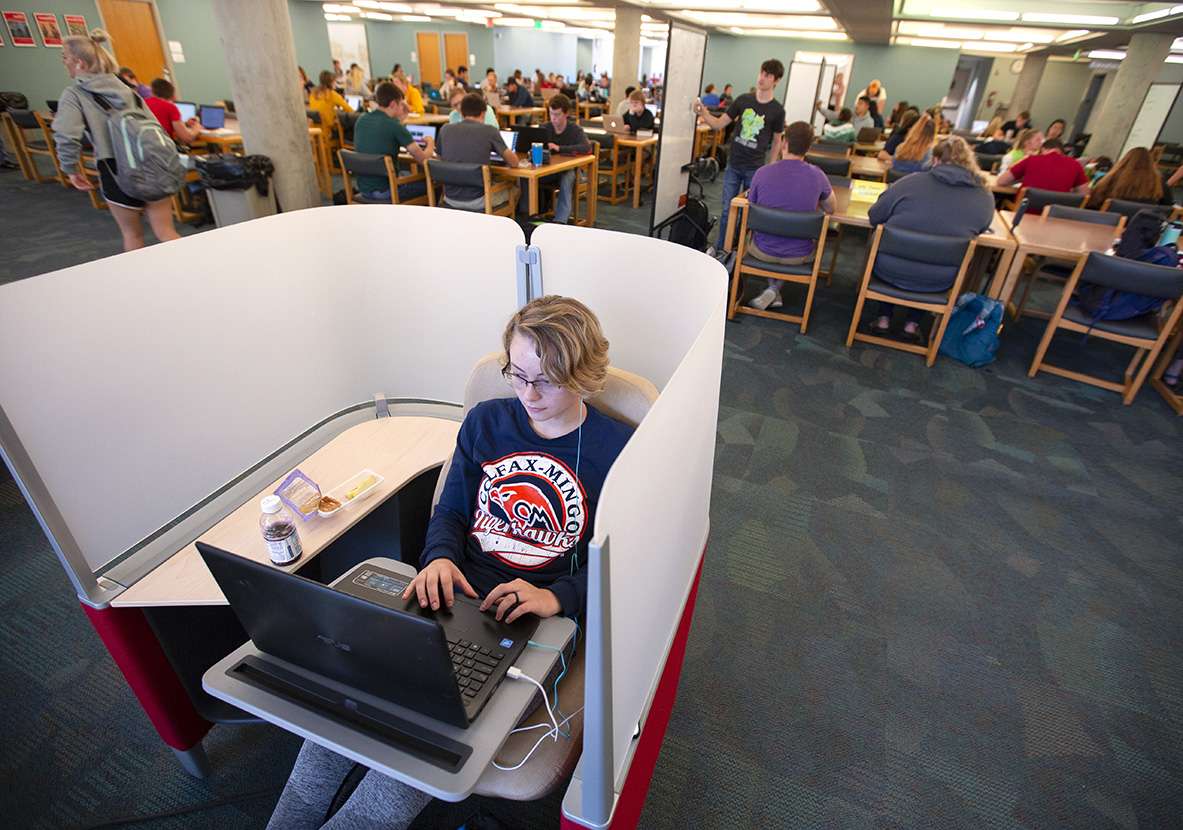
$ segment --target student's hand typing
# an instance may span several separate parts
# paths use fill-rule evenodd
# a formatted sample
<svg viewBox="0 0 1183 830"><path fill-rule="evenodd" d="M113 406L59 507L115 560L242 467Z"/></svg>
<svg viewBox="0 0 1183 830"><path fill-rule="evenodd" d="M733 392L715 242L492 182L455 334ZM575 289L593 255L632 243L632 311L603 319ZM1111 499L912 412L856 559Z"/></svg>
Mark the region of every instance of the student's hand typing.
<svg viewBox="0 0 1183 830"><path fill-rule="evenodd" d="M559 153L560 149L558 145L552 142L547 145L548 149L553 153Z"/></svg>
<svg viewBox="0 0 1183 830"><path fill-rule="evenodd" d="M418 574L401 595L404 600L409 599L413 594L417 596L420 606L425 608L429 605L434 610L440 610L441 599L446 607L451 608L454 602L454 588L458 587L468 596L475 599L478 595L455 563L445 557L432 561Z"/></svg>
<svg viewBox="0 0 1183 830"><path fill-rule="evenodd" d="M90 191L95 189L94 186L86 176L79 172L75 172L68 175L70 183L77 189L84 191Z"/></svg>
<svg viewBox="0 0 1183 830"><path fill-rule="evenodd" d="M495 619L511 623L527 612L542 618L558 615L562 609L557 597L549 590L537 587L520 578L498 585L486 596L480 607L481 612L496 607Z"/></svg>

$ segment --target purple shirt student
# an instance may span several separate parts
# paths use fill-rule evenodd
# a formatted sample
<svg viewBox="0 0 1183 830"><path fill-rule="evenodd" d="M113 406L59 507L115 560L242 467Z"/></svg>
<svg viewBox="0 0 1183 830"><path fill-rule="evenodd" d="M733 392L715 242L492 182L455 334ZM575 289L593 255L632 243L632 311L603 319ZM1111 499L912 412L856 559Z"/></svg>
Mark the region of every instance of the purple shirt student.
<svg viewBox="0 0 1183 830"><path fill-rule="evenodd" d="M749 201L753 204L790 211L810 212L818 210L819 204L828 198L832 192L829 181L821 169L803 160L787 159L761 167L756 173L749 192ZM814 248L814 241L805 239L795 239L753 232L753 242L764 253L771 256L786 258L809 256Z"/></svg>

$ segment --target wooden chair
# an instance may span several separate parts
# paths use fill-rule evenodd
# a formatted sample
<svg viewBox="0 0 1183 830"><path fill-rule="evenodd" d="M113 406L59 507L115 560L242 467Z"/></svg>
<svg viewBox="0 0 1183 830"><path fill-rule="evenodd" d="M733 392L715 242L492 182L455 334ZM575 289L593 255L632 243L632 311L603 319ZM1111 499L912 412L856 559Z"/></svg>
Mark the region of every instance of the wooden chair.
<svg viewBox="0 0 1183 830"><path fill-rule="evenodd" d="M910 174L889 166L886 172L886 181L889 185L903 178Z"/></svg>
<svg viewBox="0 0 1183 830"><path fill-rule="evenodd" d="M43 128L44 122L37 114L28 110L10 109L4 115L13 144L13 148L18 157L26 160L21 169L26 178L41 184L44 180L36 165L36 156L44 156L50 159L55 168L55 178L64 183L57 160L51 130L46 139L46 133ZM41 139L30 139L26 132L31 130L43 133Z"/></svg>
<svg viewBox="0 0 1183 830"><path fill-rule="evenodd" d="M861 144L874 144L880 140L882 132L878 127L864 127L859 130L856 137L856 143Z"/></svg>
<svg viewBox="0 0 1183 830"><path fill-rule="evenodd" d="M1033 378L1040 370L1123 394L1123 405L1129 405L1137 394L1169 337L1175 330L1183 313L1183 270L1095 252L1091 253L1077 264L1067 282L1055 311L1049 321L1028 373ZM1044 359L1056 331L1062 330L1104 339L1134 347L1135 353L1127 367L1121 383L1052 365ZM1069 303L1080 282L1160 298L1166 302L1163 310L1132 319L1118 321L1092 320L1088 312Z"/></svg>
<svg viewBox="0 0 1183 830"><path fill-rule="evenodd" d="M32 112L43 136L44 145L48 148L50 157L54 166L57 180L64 188L71 189L68 178L61 165L57 150L51 125L40 112ZM86 147L94 151L87 142Z"/></svg>
<svg viewBox="0 0 1183 830"><path fill-rule="evenodd" d="M1176 332L1166 347L1161 352L1160 359L1151 376L1151 384L1160 394L1178 415L1183 415L1183 383L1173 388L1167 385L1163 379L1167 369L1178 353L1183 342L1183 324L1176 326Z"/></svg>
<svg viewBox="0 0 1183 830"><path fill-rule="evenodd" d="M1038 215L1043 213L1044 208L1049 205L1061 205L1067 207L1081 208L1087 198L1087 194L1068 193L1022 186L1016 193L1013 204L1014 208L1019 207L1024 199L1028 200L1027 212Z"/></svg>
<svg viewBox="0 0 1183 830"><path fill-rule="evenodd" d="M792 212L749 203L741 221L740 236L731 285L728 319L733 319L737 312L800 324L802 334L806 334L826 241L828 216L821 211L805 212ZM744 275L806 285L807 289L803 310L800 315L757 309L739 305L742 293L741 285ZM750 237L752 231L787 238L815 240L816 244L812 263L793 265L770 263L749 254Z"/></svg>
<svg viewBox="0 0 1183 830"><path fill-rule="evenodd" d="M930 368L934 363L954 305L959 294L976 246L976 239L937 235L881 225L876 228L846 342L848 348L857 340L924 355ZM864 304L868 298L929 312L936 316L927 347L858 331ZM874 267L879 256L885 254L901 260L930 265L958 267L953 283L947 290L939 292L922 292L900 288L873 275Z"/></svg>
<svg viewBox="0 0 1183 830"><path fill-rule="evenodd" d="M86 191L93 208L97 210L110 210L98 188L100 178L94 157L84 155L79 164L79 170L94 186L94 190Z"/></svg>
<svg viewBox="0 0 1183 830"><path fill-rule="evenodd" d="M598 141L591 141L592 153L597 159L597 163L594 167L593 175L585 176L582 168L576 169L572 195L572 212L568 222L573 225L580 224L580 214L579 207L581 198L587 211L586 218L590 224L592 213L592 205L591 200L598 197L596 183L598 179L598 159L600 151L600 145ZM559 190L556 186L551 192L553 206L558 196Z"/></svg>
<svg viewBox="0 0 1183 830"><path fill-rule="evenodd" d="M430 159L426 165L427 199L431 207L447 207L464 210L447 202L447 185L483 188L484 197L484 214L514 217L520 192L517 180L501 180L493 182L489 165L470 164ZM442 200L436 197L436 184L443 186ZM505 194L505 200L497 199L501 194Z"/></svg>
<svg viewBox="0 0 1183 830"><path fill-rule="evenodd" d="M849 157L839 158L809 153L805 157L807 162L818 167L828 176L849 177L852 163Z"/></svg>
<svg viewBox="0 0 1183 830"><path fill-rule="evenodd" d="M598 200L614 205L626 201L630 198L632 183L631 174L630 151L620 149L612 134L605 134L601 146L601 163L599 169L599 177L607 180L608 193L598 193Z"/></svg>
<svg viewBox="0 0 1183 830"><path fill-rule="evenodd" d="M422 173L414 173L399 177L394 159L390 155L362 154L346 150L338 150L338 157L341 167L345 194L347 204L396 204L425 205L429 203L427 194L406 200L399 199L399 187L418 182L426 182L426 176ZM390 191L389 201L375 201L361 194L354 194L352 177L359 175L386 178Z"/></svg>
<svg viewBox="0 0 1183 830"><path fill-rule="evenodd" d="M1101 212L1107 212L1120 213L1128 220L1133 218L1140 210L1150 210L1161 214L1166 220L1172 212L1172 206L1117 199L1106 199L1101 206Z"/></svg>
<svg viewBox="0 0 1183 830"><path fill-rule="evenodd" d="M816 153L822 153L841 156L851 156L853 152L853 144L842 142L819 140L812 144L811 149Z"/></svg>
<svg viewBox="0 0 1183 830"><path fill-rule="evenodd" d="M1014 319L1020 319L1025 312L1028 316L1048 319L1050 314L1038 310L1024 311L1031 289L1037 280L1062 283L1066 282L1075 267L1075 262L1060 260L1044 260L1026 281L1023 292L1014 312ZM1045 207L1042 214L1046 217L1066 219L1097 224L1114 226L1115 235L1119 235L1124 227L1127 218L1123 214L1111 212L1107 213L1083 208L1067 207L1063 205L1053 204Z"/></svg>
<svg viewBox="0 0 1183 830"><path fill-rule="evenodd" d="M999 170L1004 154L989 154L980 152L975 154L976 159L979 166L982 170L993 173Z"/></svg>

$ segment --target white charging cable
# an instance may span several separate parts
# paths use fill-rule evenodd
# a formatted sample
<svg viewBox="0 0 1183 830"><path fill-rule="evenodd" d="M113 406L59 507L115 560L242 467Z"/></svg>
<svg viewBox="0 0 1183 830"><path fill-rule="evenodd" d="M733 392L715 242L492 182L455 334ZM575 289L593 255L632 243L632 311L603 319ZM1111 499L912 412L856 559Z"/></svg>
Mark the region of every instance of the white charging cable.
<svg viewBox="0 0 1183 830"><path fill-rule="evenodd" d="M563 727L582 711L583 707L560 721L556 719L545 689L540 682L522 672L519 667L513 666L507 672L507 676L512 679L529 681L539 689L550 720L550 725L543 723L511 730L511 734L542 728L547 730L517 764L509 767L503 766L494 761L492 766L503 771L515 771L525 765L542 743L551 737L556 743Z"/></svg>

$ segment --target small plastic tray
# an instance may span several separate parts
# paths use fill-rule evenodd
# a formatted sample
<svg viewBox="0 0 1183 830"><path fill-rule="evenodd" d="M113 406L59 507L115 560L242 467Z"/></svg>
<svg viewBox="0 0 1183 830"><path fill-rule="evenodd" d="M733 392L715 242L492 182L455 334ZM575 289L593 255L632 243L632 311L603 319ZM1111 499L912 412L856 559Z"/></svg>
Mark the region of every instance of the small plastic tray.
<svg viewBox="0 0 1183 830"><path fill-rule="evenodd" d="M341 502L342 509L365 499L372 495L377 487L384 481L384 477L369 469L364 469L347 480L328 491L325 495L331 496ZM368 477L374 479L361 489L357 491L358 485L364 483ZM346 495L355 490L352 499ZM338 511L334 511L326 515L332 515Z"/></svg>

